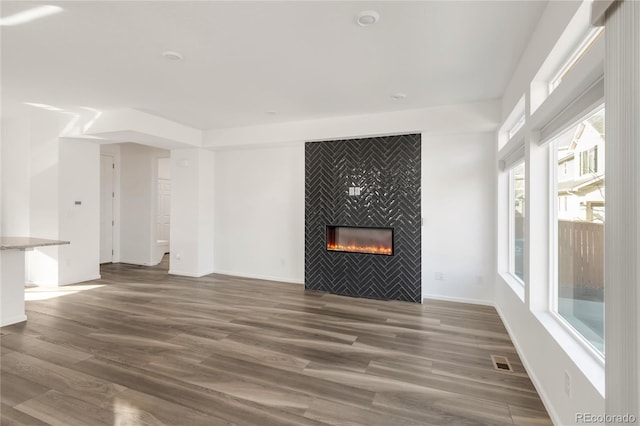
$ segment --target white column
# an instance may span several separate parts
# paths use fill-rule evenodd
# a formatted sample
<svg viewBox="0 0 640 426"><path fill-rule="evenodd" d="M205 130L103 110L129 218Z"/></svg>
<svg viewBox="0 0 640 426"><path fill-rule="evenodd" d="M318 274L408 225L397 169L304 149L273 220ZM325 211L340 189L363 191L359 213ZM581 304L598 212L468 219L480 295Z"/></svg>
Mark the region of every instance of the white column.
<svg viewBox="0 0 640 426"><path fill-rule="evenodd" d="M213 272L214 220L214 153L205 149L194 148L171 150L171 176L172 180L171 197L170 263L170 273L175 275L194 276L199 277Z"/></svg>
<svg viewBox="0 0 640 426"><path fill-rule="evenodd" d="M605 320L606 350L606 410L609 415L629 414L640 417L640 397L639 384L640 364L640 224L640 2L628 0L614 3L606 13L605 99L606 105L606 172L605 279L606 316Z"/></svg>

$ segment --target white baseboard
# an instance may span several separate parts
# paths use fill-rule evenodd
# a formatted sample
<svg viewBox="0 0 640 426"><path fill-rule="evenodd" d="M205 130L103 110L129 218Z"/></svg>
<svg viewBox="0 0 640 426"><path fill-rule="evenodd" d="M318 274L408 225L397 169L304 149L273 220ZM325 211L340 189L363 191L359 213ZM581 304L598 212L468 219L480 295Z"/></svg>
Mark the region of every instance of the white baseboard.
<svg viewBox="0 0 640 426"><path fill-rule="evenodd" d="M249 274L237 272L225 271L217 270L213 272L218 274L231 276L245 278L256 279L270 281L290 283L304 285L304 281L302 281L295 279L279 277L270 276L257 274Z"/></svg>
<svg viewBox="0 0 640 426"><path fill-rule="evenodd" d="M1 323L0 322L0 327L4 327L7 326L21 322L23 322L27 320L27 316L23 314L19 315L8 318L3 319Z"/></svg>
<svg viewBox="0 0 640 426"><path fill-rule="evenodd" d="M97 280L101 279L101 274L96 274L98 275L94 275L73 280L74 281L64 282L60 283L59 285L63 286L72 284L76 284L89 281Z"/></svg>
<svg viewBox="0 0 640 426"><path fill-rule="evenodd" d="M199 278L214 273L214 272L194 273L189 272L172 270L170 269L167 274L173 275L190 277L195 278Z"/></svg>
<svg viewBox="0 0 640 426"><path fill-rule="evenodd" d="M445 301L481 305L495 307L495 302L491 301L479 299L464 298L447 296L439 295L423 294L422 296L423 302L425 299L429 299Z"/></svg>
<svg viewBox="0 0 640 426"><path fill-rule="evenodd" d="M495 308L503 324L524 367L529 377L540 397L554 425L558 425L562 424L559 416L553 407L551 400L544 391L537 377L532 370L524 353L519 346L518 341L514 338L514 334L505 319L499 306L495 303Z"/></svg>
<svg viewBox="0 0 640 426"><path fill-rule="evenodd" d="M157 263L153 263L148 260L144 261L139 260L121 259L120 260L116 262L114 259L112 263L121 263L140 266L153 266L157 265Z"/></svg>

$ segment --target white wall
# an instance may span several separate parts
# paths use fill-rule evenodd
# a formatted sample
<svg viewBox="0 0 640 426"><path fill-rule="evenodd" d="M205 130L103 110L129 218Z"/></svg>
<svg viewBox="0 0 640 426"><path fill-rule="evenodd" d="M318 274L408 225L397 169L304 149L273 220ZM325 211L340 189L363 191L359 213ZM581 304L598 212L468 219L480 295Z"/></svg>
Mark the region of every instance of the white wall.
<svg viewBox="0 0 640 426"><path fill-rule="evenodd" d="M493 304L495 271L493 249L494 228L493 207L495 202L493 186L494 178L493 164L495 137L493 132L434 136L423 136L422 145L422 214L424 221L422 232L422 286L423 298L428 298L477 303ZM442 280L436 279L436 273L442 274Z"/></svg>
<svg viewBox="0 0 640 426"><path fill-rule="evenodd" d="M198 157L198 196L197 213L198 233L196 238L198 250L198 275L205 275L214 272L214 264L216 253L214 245L215 237L215 192L211 190L215 187L215 162L216 154L209 151L200 149Z"/></svg>
<svg viewBox="0 0 640 426"><path fill-rule="evenodd" d="M33 113L30 118L30 146L29 150L30 172L29 212L30 222L30 236L42 238L59 239L59 136L62 125L60 115L56 113L38 111ZM27 254L27 281L43 285L59 285L59 246L39 248Z"/></svg>
<svg viewBox="0 0 640 426"><path fill-rule="evenodd" d="M170 170L170 158L166 157L168 158L159 158L158 161L158 179L165 179L169 180L171 179Z"/></svg>
<svg viewBox="0 0 640 426"><path fill-rule="evenodd" d="M304 215L305 197L304 144L299 143L291 145L248 150L222 151L216 153L215 182L216 209L215 214L215 269L217 273L299 283L304 283Z"/></svg>
<svg viewBox="0 0 640 426"><path fill-rule="evenodd" d="M201 149L176 149L171 151L171 168L170 172L172 180L171 195L170 262L170 274L200 277L212 273L214 268L214 237L215 203L214 185L215 177L215 153Z"/></svg>
<svg viewBox="0 0 640 426"><path fill-rule="evenodd" d="M129 143L121 145L121 168L120 172L121 184L121 196L120 215L121 219L120 236L120 262L143 265L151 265L151 255L149 242L152 238L151 233L151 223L156 222L151 212L151 205L153 200L151 190L152 172L151 155L149 148L136 144Z"/></svg>
<svg viewBox="0 0 640 426"><path fill-rule="evenodd" d="M420 115L415 110L376 115L367 119L360 116L239 129L230 129L207 133L209 143L223 148L216 152L216 172L215 271L221 273L294 282L304 282L304 141L354 136L369 137L376 128L386 134L417 131L422 133L422 202L425 225L423 229L423 292L426 297L492 304L495 272L495 257L493 245L495 191L493 183L494 175L493 131L497 128L498 111L492 102L420 110ZM434 281L435 271L444 272L444 281Z"/></svg>
<svg viewBox="0 0 640 426"><path fill-rule="evenodd" d="M70 241L70 245L59 246L59 278L60 284L66 284L80 282L99 278L100 224L100 150L99 145L81 141L67 140L61 137L59 151L59 183L60 187L59 196L59 239Z"/></svg>
<svg viewBox="0 0 640 426"><path fill-rule="evenodd" d="M2 235L25 236L69 240L71 245L39 248L27 254L27 281L43 285L60 285L97 278L99 273L96 261L99 240L96 225L98 219L97 202L99 179L98 170L94 168L100 151L97 145L58 138L70 117L59 113L34 110L27 114L2 121ZM74 201L82 201L82 205L76 206Z"/></svg>
<svg viewBox="0 0 640 426"><path fill-rule="evenodd" d="M30 122L28 118L23 117L15 119L3 119L0 125L1 129L1 155L2 159L1 170L1 187L0 191L2 200L0 235L7 236L29 236L30 216L29 212L30 202Z"/></svg>

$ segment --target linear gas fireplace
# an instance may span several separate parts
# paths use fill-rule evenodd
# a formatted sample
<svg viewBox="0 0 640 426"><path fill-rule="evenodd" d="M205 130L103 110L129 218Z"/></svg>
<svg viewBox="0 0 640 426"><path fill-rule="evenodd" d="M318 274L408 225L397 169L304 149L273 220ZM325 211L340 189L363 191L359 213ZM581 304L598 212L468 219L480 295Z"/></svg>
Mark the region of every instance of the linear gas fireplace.
<svg viewBox="0 0 640 426"><path fill-rule="evenodd" d="M326 228L326 250L331 251L357 253L384 255L393 255L393 228L356 227L338 226L328 226Z"/></svg>

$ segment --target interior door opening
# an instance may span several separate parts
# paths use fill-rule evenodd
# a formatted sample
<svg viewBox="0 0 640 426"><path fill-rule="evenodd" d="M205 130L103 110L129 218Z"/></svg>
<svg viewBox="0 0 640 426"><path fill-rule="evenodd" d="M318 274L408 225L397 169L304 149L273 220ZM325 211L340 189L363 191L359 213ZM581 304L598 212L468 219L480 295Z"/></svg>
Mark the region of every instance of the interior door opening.
<svg viewBox="0 0 640 426"><path fill-rule="evenodd" d="M114 252L113 248L114 206L114 157L109 155L100 155L100 177L101 193L100 216L100 264L113 262L113 256Z"/></svg>
<svg viewBox="0 0 640 426"><path fill-rule="evenodd" d="M157 196L157 254L159 259L169 252L170 242L170 215L171 193L170 164L169 158L158 158Z"/></svg>

